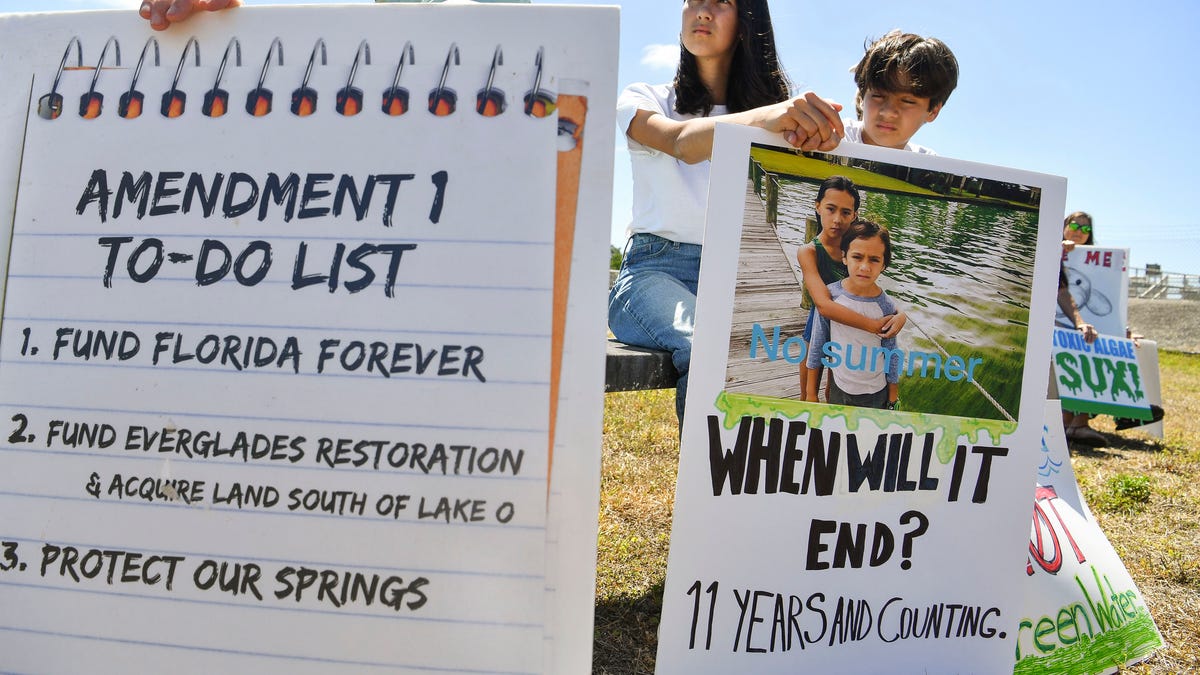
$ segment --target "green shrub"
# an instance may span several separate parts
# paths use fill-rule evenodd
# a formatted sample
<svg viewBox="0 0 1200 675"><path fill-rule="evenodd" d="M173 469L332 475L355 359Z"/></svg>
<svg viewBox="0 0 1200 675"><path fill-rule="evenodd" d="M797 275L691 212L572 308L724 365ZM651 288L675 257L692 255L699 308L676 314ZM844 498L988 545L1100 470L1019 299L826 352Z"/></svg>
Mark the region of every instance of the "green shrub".
<svg viewBox="0 0 1200 675"><path fill-rule="evenodd" d="M1151 492L1151 485L1149 477L1141 475L1133 475L1121 473L1110 478L1107 482L1103 491L1099 496L1097 507L1110 512L1132 512L1141 511L1150 500Z"/></svg>

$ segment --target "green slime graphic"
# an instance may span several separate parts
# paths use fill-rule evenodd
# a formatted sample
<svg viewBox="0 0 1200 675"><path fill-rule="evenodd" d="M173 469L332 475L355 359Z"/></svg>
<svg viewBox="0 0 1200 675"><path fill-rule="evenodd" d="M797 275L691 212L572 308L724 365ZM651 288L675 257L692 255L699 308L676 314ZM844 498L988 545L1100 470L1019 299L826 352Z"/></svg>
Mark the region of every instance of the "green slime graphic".
<svg viewBox="0 0 1200 675"><path fill-rule="evenodd" d="M1098 399L1107 392L1114 401L1122 391L1135 401L1141 401L1145 396L1141 388L1141 379L1137 364L1124 361L1116 361L1098 356L1076 355L1070 352L1060 352L1054 356L1061 375L1057 376L1059 384L1077 396L1085 386L1092 392L1093 398ZM1109 379L1111 373L1111 385Z"/></svg>
<svg viewBox="0 0 1200 675"><path fill-rule="evenodd" d="M857 431L862 420L872 420L881 430L896 424L919 435L938 430L943 433L937 448L938 459L944 464L950 462L956 452L959 438L964 436L973 444L980 443L983 432L989 433L991 443L999 444L1000 439L1015 432L1017 423L1003 420L952 417L925 413L905 412L847 406L842 406L726 392L721 391L713 405L725 416L723 426L729 430L735 428L744 416L770 418L776 416L804 421L812 427L820 428L826 420L842 420L849 432Z"/></svg>

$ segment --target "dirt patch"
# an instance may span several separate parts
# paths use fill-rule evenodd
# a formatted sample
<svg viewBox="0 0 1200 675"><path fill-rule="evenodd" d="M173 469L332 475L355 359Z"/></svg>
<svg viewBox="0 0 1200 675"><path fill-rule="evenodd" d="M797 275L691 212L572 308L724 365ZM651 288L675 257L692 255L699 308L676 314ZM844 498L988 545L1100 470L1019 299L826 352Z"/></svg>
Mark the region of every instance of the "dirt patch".
<svg viewBox="0 0 1200 675"><path fill-rule="evenodd" d="M1134 333L1156 341L1160 350L1179 351L1189 353L1200 353L1200 302L1185 300L1154 300L1130 298L1128 318Z"/></svg>

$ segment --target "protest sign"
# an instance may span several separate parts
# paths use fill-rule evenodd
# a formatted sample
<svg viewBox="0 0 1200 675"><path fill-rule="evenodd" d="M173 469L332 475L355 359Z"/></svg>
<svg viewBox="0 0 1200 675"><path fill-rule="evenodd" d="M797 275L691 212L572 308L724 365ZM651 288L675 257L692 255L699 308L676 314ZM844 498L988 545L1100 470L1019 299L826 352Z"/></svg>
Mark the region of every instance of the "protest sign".
<svg viewBox="0 0 1200 675"><path fill-rule="evenodd" d="M1091 343L1086 342L1082 333L1077 330L1054 327L1053 332L1053 376L1063 408L1070 411L1151 420L1152 416L1145 388L1145 381L1133 339L1101 335Z"/></svg>
<svg viewBox="0 0 1200 675"><path fill-rule="evenodd" d="M660 672L902 672L1001 672L1012 667L1035 452L1041 428L1064 183L1058 178L908 153L844 144L834 155L777 148L769 134L721 125L716 135L694 345L658 655ZM837 174L856 182L863 198L858 215L891 229L892 261L880 285L909 318L894 349L836 340L820 352L827 370L884 370L898 358L900 412L797 401L798 363L806 356L797 279L780 242L797 241L821 181Z"/></svg>
<svg viewBox="0 0 1200 675"><path fill-rule="evenodd" d="M588 94L597 96L596 143L611 135L612 80L598 59L615 58L615 11L589 8L395 7L250 9L196 25L197 33L147 40L149 30L132 12L23 18L3 27L19 43L61 37L52 50L32 43L4 77L29 89L15 221L0 353L0 414L12 424L4 456L0 644L17 668L40 669L87 663L135 669L170 658L194 672L247 669L315 672L367 667L538 672L561 663L590 663L591 578L558 569L594 554L594 508L564 494L595 495L590 466L598 455L600 370L584 364L588 349L558 349L576 337L602 354L582 289L603 283L602 266L568 269L606 238L583 235L559 271L556 220L575 230L575 211L601 214L612 156L573 157L572 200L562 200L561 154L580 148L580 117L562 135L554 106L558 92L584 93L571 115L585 114ZM559 481L550 478L551 395L558 398L556 446L566 448ZM580 528L546 518L549 495ZM588 214L577 229L602 231ZM569 307L581 318L558 322Z"/></svg>
<svg viewBox="0 0 1200 675"><path fill-rule="evenodd" d="M1076 246L1072 251L1063 253L1063 267L1070 293L1084 321L1093 325L1100 334L1124 338L1128 321L1128 249L1087 246ZM1056 325L1074 328L1073 320L1067 318L1056 305Z"/></svg>
<svg viewBox="0 0 1200 675"><path fill-rule="evenodd" d="M1138 589L1087 507L1074 476L1061 423L1061 409L1054 400L1047 403L1029 546L1024 613L1018 624L1014 674L1082 672L1095 673L1115 672L1118 667L1140 661L1164 643Z"/></svg>

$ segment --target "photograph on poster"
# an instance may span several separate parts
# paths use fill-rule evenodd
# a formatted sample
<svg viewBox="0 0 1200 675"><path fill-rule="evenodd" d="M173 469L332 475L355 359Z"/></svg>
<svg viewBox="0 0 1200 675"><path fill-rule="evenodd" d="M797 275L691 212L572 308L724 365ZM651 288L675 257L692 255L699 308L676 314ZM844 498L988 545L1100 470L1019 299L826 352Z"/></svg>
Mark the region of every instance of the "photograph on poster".
<svg viewBox="0 0 1200 675"><path fill-rule="evenodd" d="M726 376L727 392L800 400L802 363L822 371L819 401L880 408L893 404L904 411L995 420L1015 419L1019 413L1041 192L1037 187L870 160L754 145L751 158ZM901 310L907 320L894 340L812 314L813 332L803 329L811 311L796 250L820 234L816 204L823 184L840 186L842 195L858 192L854 213L826 219L831 227L855 231L841 241L850 270L829 288L834 302L877 319ZM755 258L765 249L782 247L792 269L775 271L776 284L769 281ZM851 227L851 221L870 221L880 228ZM836 398L827 399L831 374Z"/></svg>

